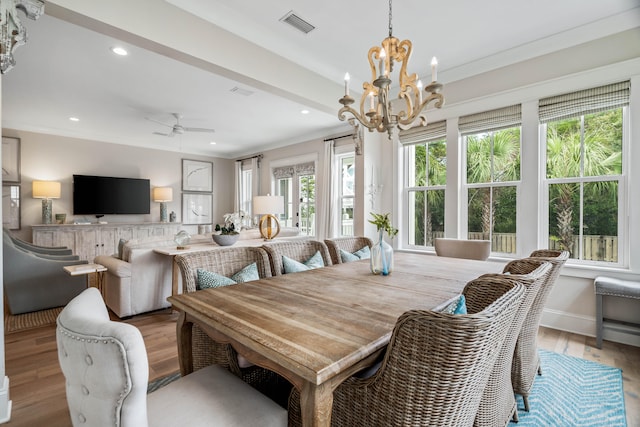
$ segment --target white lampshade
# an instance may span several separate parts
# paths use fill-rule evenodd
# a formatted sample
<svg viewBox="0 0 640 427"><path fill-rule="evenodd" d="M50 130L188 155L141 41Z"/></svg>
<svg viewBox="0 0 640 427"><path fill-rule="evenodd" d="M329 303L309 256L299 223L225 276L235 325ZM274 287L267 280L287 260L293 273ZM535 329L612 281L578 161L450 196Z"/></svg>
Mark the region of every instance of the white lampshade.
<svg viewBox="0 0 640 427"><path fill-rule="evenodd" d="M266 196L253 196L253 213L262 215L265 214L284 214L284 196L274 196L268 195Z"/></svg>
<svg viewBox="0 0 640 427"><path fill-rule="evenodd" d="M172 201L172 187L155 187L152 191L152 197L154 202L168 202Z"/></svg>
<svg viewBox="0 0 640 427"><path fill-rule="evenodd" d="M61 183L53 181L32 181L32 198L53 199L57 199L61 197Z"/></svg>

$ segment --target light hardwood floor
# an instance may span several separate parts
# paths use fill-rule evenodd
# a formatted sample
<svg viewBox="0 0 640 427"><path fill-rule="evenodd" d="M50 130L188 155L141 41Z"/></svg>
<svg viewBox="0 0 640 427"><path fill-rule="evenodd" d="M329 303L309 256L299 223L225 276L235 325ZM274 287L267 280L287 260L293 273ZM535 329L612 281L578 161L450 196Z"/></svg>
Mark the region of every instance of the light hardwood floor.
<svg viewBox="0 0 640 427"><path fill-rule="evenodd" d="M28 426L67 427L71 425L67 408L64 386L64 380L58 365L54 325L5 335L6 372L10 379L10 397L13 402L12 416L8 426ZM623 375L628 426L640 426L640 348L613 343L605 341L602 351L595 347L595 339L574 334L541 328L539 335L539 344L541 348L590 360L621 368ZM140 329L144 337L150 364L150 379L153 380L177 371L178 367L175 327L177 315L167 310L149 314L136 316L127 321Z"/></svg>

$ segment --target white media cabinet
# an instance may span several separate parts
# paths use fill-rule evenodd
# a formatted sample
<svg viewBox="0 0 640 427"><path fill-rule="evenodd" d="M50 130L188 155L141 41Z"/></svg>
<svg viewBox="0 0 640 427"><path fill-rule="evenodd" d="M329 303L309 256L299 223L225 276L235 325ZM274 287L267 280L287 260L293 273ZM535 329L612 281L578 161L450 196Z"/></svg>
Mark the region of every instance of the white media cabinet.
<svg viewBox="0 0 640 427"><path fill-rule="evenodd" d="M79 255L80 259L86 259L91 263L97 255L111 255L117 252L119 239L139 239L158 236L165 236L171 239L179 230L182 223L146 223L118 223L96 224L62 224L32 225L32 240L34 244L45 246L65 246L73 250L73 254Z"/></svg>

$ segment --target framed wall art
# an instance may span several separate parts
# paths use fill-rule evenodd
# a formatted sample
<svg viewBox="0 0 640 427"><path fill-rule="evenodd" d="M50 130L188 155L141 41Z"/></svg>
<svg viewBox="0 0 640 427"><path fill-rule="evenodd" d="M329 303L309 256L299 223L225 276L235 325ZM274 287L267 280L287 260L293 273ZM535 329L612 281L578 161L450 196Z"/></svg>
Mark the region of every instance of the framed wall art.
<svg viewBox="0 0 640 427"><path fill-rule="evenodd" d="M21 227L20 212L20 185L2 185L2 216L3 228L6 228L10 230L19 230Z"/></svg>
<svg viewBox="0 0 640 427"><path fill-rule="evenodd" d="M2 137L2 183L20 183L21 178L20 173L20 139L11 137Z"/></svg>
<svg viewBox="0 0 640 427"><path fill-rule="evenodd" d="M212 194L194 193L182 193L182 220L184 225L207 224L212 224Z"/></svg>
<svg viewBox="0 0 640 427"><path fill-rule="evenodd" d="M182 159L182 191L193 192L212 192L213 180L213 166L212 162Z"/></svg>

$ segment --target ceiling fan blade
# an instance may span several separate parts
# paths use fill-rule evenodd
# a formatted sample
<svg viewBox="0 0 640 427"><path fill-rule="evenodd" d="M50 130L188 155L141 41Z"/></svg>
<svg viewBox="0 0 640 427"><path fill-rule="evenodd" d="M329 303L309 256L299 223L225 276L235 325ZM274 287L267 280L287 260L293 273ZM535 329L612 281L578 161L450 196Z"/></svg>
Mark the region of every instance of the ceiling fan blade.
<svg viewBox="0 0 640 427"><path fill-rule="evenodd" d="M186 131L193 132L203 132L214 133L215 131L214 129L204 128L198 128L188 127L184 127L185 132Z"/></svg>
<svg viewBox="0 0 640 427"><path fill-rule="evenodd" d="M173 132L165 134L166 133L154 132L153 133L153 134L167 137L173 137Z"/></svg>
<svg viewBox="0 0 640 427"><path fill-rule="evenodd" d="M158 120L149 117L145 117L145 119L162 125L166 126L170 128L173 128L173 125L169 124L167 124Z"/></svg>

